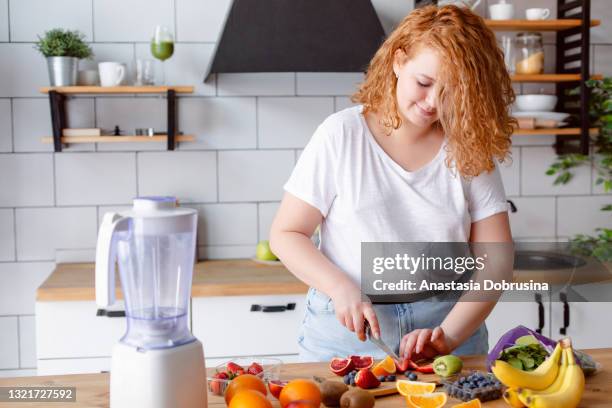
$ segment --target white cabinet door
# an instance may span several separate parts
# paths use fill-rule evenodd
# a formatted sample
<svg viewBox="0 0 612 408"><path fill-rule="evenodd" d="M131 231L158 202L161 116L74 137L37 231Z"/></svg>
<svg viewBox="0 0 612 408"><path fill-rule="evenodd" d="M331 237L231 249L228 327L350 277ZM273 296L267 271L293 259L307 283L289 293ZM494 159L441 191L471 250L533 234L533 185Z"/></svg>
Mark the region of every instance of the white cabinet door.
<svg viewBox="0 0 612 408"><path fill-rule="evenodd" d="M94 357L111 357L112 346L124 335L126 328L126 322L124 317L118 317L96 316L97 307L95 301L77 301L55 302L36 302L36 331L37 359L54 359ZM123 304L119 301L115 308L123 310Z"/></svg>
<svg viewBox="0 0 612 408"><path fill-rule="evenodd" d="M612 304L609 300L612 295L612 284L598 283L575 285L552 295L551 303L552 339L559 339L565 337L570 337L574 346L579 349L612 347L612 327L609 323L612 319ZM571 301L579 298L585 301Z"/></svg>
<svg viewBox="0 0 612 408"><path fill-rule="evenodd" d="M110 371L111 363L111 357L105 357L101 358L82 358L60 359L39 359L37 362L37 376L48 375L80 374L87 373L99 373L103 371Z"/></svg>
<svg viewBox="0 0 612 408"><path fill-rule="evenodd" d="M203 344L205 356L209 359L235 356L264 355L272 356L298 354L297 340L299 327L303 319L306 294L287 295L202 297L192 298L192 321L193 333ZM279 311L269 311L281 309L293 303L293 309Z"/></svg>
<svg viewBox="0 0 612 408"><path fill-rule="evenodd" d="M519 325L535 330L541 327L541 333L546 336L550 336L550 304L548 294L540 294L540 298L536 299L535 295L531 294L522 299L518 299L514 293L512 297L504 295L487 318L486 323L489 335L489 350L495 345L501 336L511 329Z"/></svg>

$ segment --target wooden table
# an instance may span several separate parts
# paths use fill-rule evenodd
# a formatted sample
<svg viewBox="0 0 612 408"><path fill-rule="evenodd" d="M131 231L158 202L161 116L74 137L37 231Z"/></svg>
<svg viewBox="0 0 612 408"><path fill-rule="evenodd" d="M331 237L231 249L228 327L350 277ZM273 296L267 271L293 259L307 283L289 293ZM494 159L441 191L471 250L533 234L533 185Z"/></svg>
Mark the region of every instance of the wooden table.
<svg viewBox="0 0 612 408"><path fill-rule="evenodd" d="M109 407L109 374L105 373L99 374L66 375L34 377L0 378L0 386L38 386L43 385L76 386L77 403L63 404L72 408ZM612 348L585 350L603 365L603 370L594 376L587 378L585 393L580 405L581 408L591 408L612 407ZM280 375L285 378L294 378L299 377L310 378L314 375L329 377L330 373L326 363L307 363L303 364L284 364ZM406 407L403 397L397 395L377 398L376 407L382 408L391 407ZM465 369L484 369L484 356L470 356L464 358ZM16 404L0 403L0 407L18 407L23 408L61 405L45 403L22 403ZM209 407L220 408L226 405L221 397L209 395ZM483 404L484 407L508 407L502 399ZM451 407L459 401L450 398L446 407ZM274 406L278 408L278 403L274 401Z"/></svg>

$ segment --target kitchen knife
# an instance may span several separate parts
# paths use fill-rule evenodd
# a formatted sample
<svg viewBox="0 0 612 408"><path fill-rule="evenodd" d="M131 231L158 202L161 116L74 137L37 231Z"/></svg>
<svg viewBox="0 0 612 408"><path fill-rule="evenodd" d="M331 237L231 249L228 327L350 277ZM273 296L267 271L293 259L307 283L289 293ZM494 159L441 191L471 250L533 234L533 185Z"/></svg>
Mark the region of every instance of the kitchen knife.
<svg viewBox="0 0 612 408"><path fill-rule="evenodd" d="M392 357L396 361L403 361L400 357L396 355L394 351L379 338L376 338L372 335L370 326L366 321L365 329L367 338L374 344L388 355Z"/></svg>

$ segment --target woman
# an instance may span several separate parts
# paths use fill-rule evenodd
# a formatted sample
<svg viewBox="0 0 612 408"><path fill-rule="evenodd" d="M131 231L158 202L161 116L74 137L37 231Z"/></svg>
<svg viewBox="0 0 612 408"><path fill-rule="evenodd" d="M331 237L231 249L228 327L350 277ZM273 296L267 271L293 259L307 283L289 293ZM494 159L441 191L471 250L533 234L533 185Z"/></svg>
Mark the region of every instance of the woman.
<svg viewBox="0 0 612 408"><path fill-rule="evenodd" d="M333 114L320 125L304 150L285 188L285 194L271 229L271 248L292 273L311 287L307 300L308 306L299 338L300 356L303 361L324 361L338 355L360 354L381 355L369 342L365 342L364 325L368 321L374 334L408 358L429 357L440 354L482 354L488 350L488 337L484 321L496 302L439 302L423 301L401 304L372 304L362 299L360 288L360 242L511 242L506 199L496 161L502 161L509 153L513 123L507 111L514 99L513 89L494 35L480 17L463 8L429 6L415 10L406 17L384 42L371 61L364 81L352 99L360 105ZM321 249L316 248L309 238L320 223Z"/></svg>

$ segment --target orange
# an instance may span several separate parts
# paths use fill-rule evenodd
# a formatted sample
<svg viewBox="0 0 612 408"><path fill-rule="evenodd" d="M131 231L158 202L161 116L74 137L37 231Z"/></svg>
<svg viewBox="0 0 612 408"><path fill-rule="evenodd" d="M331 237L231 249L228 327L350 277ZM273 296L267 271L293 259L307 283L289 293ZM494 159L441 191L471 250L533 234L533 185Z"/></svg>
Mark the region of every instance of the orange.
<svg viewBox="0 0 612 408"><path fill-rule="evenodd" d="M279 401L282 408L287 407L291 402L300 401L307 401L318 407L321 402L321 393L317 384L312 381L305 379L296 379L291 381L286 385L283 388L279 396Z"/></svg>
<svg viewBox="0 0 612 408"><path fill-rule="evenodd" d="M398 380L396 383L397 390L401 395L406 396L414 394L419 394L430 393L434 391L436 387L435 383L422 382L405 380Z"/></svg>
<svg viewBox="0 0 612 408"><path fill-rule="evenodd" d="M263 394L258 391L247 389L239 389L236 393L229 404L229 408L273 408L271 403Z"/></svg>
<svg viewBox="0 0 612 408"><path fill-rule="evenodd" d="M267 395L267 389L265 384L259 377L249 374L244 374L234 378L229 384L225 392L225 400L228 405L238 390L244 389L248 389L258 391L264 395Z"/></svg>
<svg viewBox="0 0 612 408"><path fill-rule="evenodd" d="M414 394L406 396L406 401L408 406L412 408L441 408L446 404L447 400L447 395L442 392L436 392L434 393Z"/></svg>
<svg viewBox="0 0 612 408"><path fill-rule="evenodd" d="M454 405L453 406L452 408L481 408L481 403L479 399L472 399L470 401Z"/></svg>
<svg viewBox="0 0 612 408"><path fill-rule="evenodd" d="M389 356L387 357L375 365L372 369L373 374L377 376L385 376L393 374L396 372L396 368L394 360Z"/></svg>

